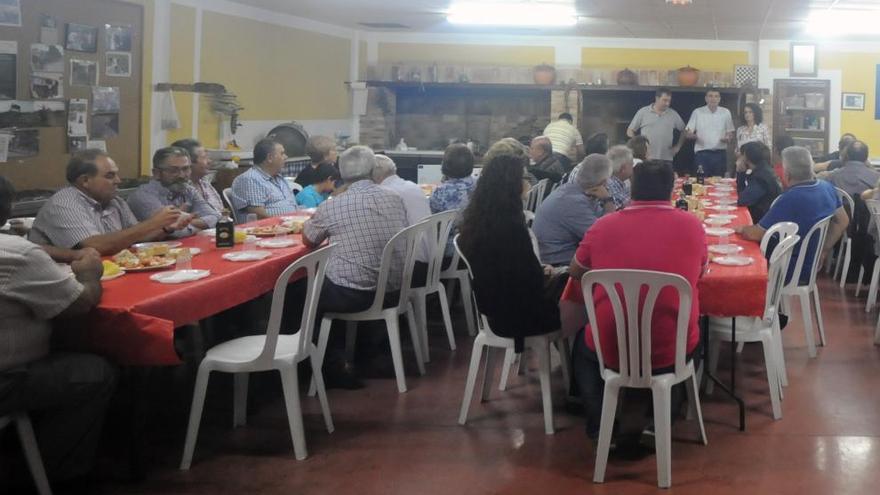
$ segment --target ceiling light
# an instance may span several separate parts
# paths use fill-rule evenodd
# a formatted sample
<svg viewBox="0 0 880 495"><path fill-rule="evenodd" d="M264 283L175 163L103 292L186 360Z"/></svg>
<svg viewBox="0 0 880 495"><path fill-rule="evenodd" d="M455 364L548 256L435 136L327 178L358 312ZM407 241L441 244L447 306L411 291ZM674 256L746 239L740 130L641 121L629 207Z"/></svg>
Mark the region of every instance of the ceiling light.
<svg viewBox="0 0 880 495"><path fill-rule="evenodd" d="M807 33L816 36L837 36L850 34L855 35L876 34L880 20L880 10L817 10L811 12L808 18L806 29Z"/></svg>
<svg viewBox="0 0 880 495"><path fill-rule="evenodd" d="M519 2L495 2L460 2L453 4L448 13L447 18L449 23L458 24L508 26L574 26L577 22L577 15L573 6L555 3Z"/></svg>
<svg viewBox="0 0 880 495"><path fill-rule="evenodd" d="M686 6L684 5L689 5L693 3L693 0L666 0L667 5L668 4Z"/></svg>

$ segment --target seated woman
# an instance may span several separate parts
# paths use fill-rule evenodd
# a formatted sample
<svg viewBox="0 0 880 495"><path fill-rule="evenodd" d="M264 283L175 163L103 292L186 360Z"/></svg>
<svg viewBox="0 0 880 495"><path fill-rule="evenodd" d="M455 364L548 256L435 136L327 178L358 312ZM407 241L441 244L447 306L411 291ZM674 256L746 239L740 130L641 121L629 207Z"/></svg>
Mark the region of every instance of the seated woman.
<svg viewBox="0 0 880 495"><path fill-rule="evenodd" d="M313 183L305 187L297 196L297 201L299 205L308 208L314 208L330 197L330 195L335 189L335 182L340 178L335 166L330 163L325 162L317 166L311 173Z"/></svg>
<svg viewBox="0 0 880 495"><path fill-rule="evenodd" d="M528 186L523 177L527 159L523 156L517 156L496 153L484 168L475 191L464 213L460 229L459 246L473 269L473 288L480 311L486 315L494 333L515 339L517 351L522 350L523 337L545 334L560 328L558 301L558 288L545 289L545 274L550 272L537 260L523 213L522 201ZM559 277L564 284L566 277Z"/></svg>
<svg viewBox="0 0 880 495"><path fill-rule="evenodd" d="M738 206L747 206L753 221L758 222L769 209L774 200L782 191L778 180L770 164L770 150L764 143L752 141L743 145L741 149L741 158L737 163L737 174Z"/></svg>
<svg viewBox="0 0 880 495"><path fill-rule="evenodd" d="M442 181L433 192L429 200L430 209L432 214L455 209L463 210L467 205L476 185L476 181L472 175L474 167L474 156L472 152L465 144L457 143L448 146L445 151L441 169L443 176ZM445 258L450 258L453 254L453 246L452 241L457 231L454 226L449 237L445 253ZM444 268L448 266L448 262L444 262Z"/></svg>

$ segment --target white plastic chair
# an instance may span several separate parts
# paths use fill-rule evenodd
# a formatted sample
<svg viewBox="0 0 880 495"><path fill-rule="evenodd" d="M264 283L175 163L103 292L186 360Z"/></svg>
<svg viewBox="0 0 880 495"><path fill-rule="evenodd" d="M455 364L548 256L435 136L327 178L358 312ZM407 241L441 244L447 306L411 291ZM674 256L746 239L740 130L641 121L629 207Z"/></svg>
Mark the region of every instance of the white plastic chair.
<svg viewBox="0 0 880 495"><path fill-rule="evenodd" d="M523 210L523 215L524 213L525 220L527 227L531 228L535 219L535 214L533 211L527 210Z"/></svg>
<svg viewBox="0 0 880 495"><path fill-rule="evenodd" d="M769 262L767 291L763 316L758 318L749 318L739 317L736 322L737 342L762 342L773 416L777 420L782 419L781 395L785 371L784 358L778 316L783 287L793 247L800 240L799 236L795 235L784 238L773 251ZM721 341L732 342L731 318L710 318L709 329L711 333L709 340L709 368L714 375L717 369ZM707 384L706 392L711 393L714 384L710 379Z"/></svg>
<svg viewBox="0 0 880 495"><path fill-rule="evenodd" d="M39 495L51 495L52 493L44 467L39 449L29 416L24 412L17 412L0 417L0 430L13 423L15 424L18 436L23 449L28 466L34 480Z"/></svg>
<svg viewBox="0 0 880 495"><path fill-rule="evenodd" d="M877 219L880 214L880 201L872 199L867 199L865 203L870 215L868 227L868 231L874 240L874 255L880 255L880 230L878 230L878 226ZM858 278L856 286L855 295L857 298L860 293L864 276L864 266L860 266ZM872 275L871 279L873 282L876 278ZM875 267L875 273L877 270Z"/></svg>
<svg viewBox="0 0 880 495"><path fill-rule="evenodd" d="M829 261L829 268L833 268L833 277L840 276L840 287L844 289L852 257L852 240L848 234L848 230L844 230L843 234L838 244L838 249L836 258L833 264ZM835 188L838 196L843 204L845 210L850 217L851 223L855 210L854 201L848 193L839 188Z"/></svg>
<svg viewBox="0 0 880 495"><path fill-rule="evenodd" d="M471 288L469 275L467 270L459 268L460 262L460 258L458 250L453 250L451 261L448 267L440 272L440 280L448 280L450 283L448 289L451 293L457 281L461 295L462 303L465 313L465 317L469 336L475 336L477 333L475 322L472 292Z"/></svg>
<svg viewBox="0 0 880 495"><path fill-rule="evenodd" d="M798 231L798 225L793 222L778 222L770 227L764 234L760 242L760 251L766 258L770 240L777 236L777 243L780 243L787 238L796 235Z"/></svg>
<svg viewBox="0 0 880 495"><path fill-rule="evenodd" d="M266 334L241 337L218 345L210 349L200 364L197 376L180 470L186 470L190 467L199 429L209 377L212 371L234 373L234 400L233 427L246 425L246 413L249 373L272 370L278 370L281 376L289 426L296 458L301 461L307 457L300 402L298 379L298 363L309 358L326 427L329 433L334 431L316 347L312 342L315 314L325 274L328 259L335 246L331 245L304 256L286 268L276 280ZM285 296L290 277L301 269L306 271L307 288L302 318L298 332L291 335L279 335L284 308Z"/></svg>
<svg viewBox="0 0 880 495"><path fill-rule="evenodd" d="M538 208L544 200L546 189L549 183L549 179L541 179L529 192L526 201L526 206L524 209L532 212L536 212Z"/></svg>
<svg viewBox="0 0 880 495"><path fill-rule="evenodd" d="M396 377L398 391L403 394L407 389L402 357L399 321L401 315L406 315L419 373L424 376L425 370L419 332L412 303L410 299L412 274L414 266L416 246L420 246L423 236L427 235L433 224L427 221L422 221L400 231L390 239L383 250L374 300L370 307L364 311L353 313L325 313L321 322L318 347L319 364L323 362L333 319L347 321L346 342L346 354L349 359L353 358L356 338L357 322L366 321L384 321L387 330ZM388 285L391 272L395 268L399 268L401 273L399 297L396 306L385 307L386 296L389 292ZM309 393L313 392L314 382Z"/></svg>
<svg viewBox="0 0 880 495"><path fill-rule="evenodd" d="M638 270L591 270L582 277L582 291L591 327L592 335L600 370L605 383L602 414L593 482L603 483L620 387L651 389L653 398L658 486L664 488L671 486L671 387L686 380L688 398L697 416L702 443L707 444L698 395L698 385L693 361L686 361L686 348L692 301L692 290L688 281L677 274ZM663 288L676 290L679 299L675 346L675 372L658 375L652 375L652 317L657 298ZM615 321L619 363L619 371L606 368L600 339L593 290L599 284L607 293L612 306ZM640 295L645 292L643 306L639 308Z"/></svg>
<svg viewBox="0 0 880 495"><path fill-rule="evenodd" d="M285 183L286 181L288 185L294 193L298 193L302 191L304 187L300 184L296 182L296 177L284 177Z"/></svg>
<svg viewBox="0 0 880 495"><path fill-rule="evenodd" d="M440 278L445 249L454 220L458 214L458 210L450 210L426 217L423 221L429 223L428 229L426 233L430 247L430 258L428 262L426 283L425 287L412 288L410 296L417 318L421 335L422 355L426 362L430 362L430 356L427 327L427 296L431 294L437 294L440 301L442 316L450 348L454 351L456 347L445 286L441 283Z"/></svg>
<svg viewBox="0 0 880 495"><path fill-rule="evenodd" d="M223 197L229 209L236 224L240 224L242 221L239 214L238 210L235 206L233 199L234 195L231 188L225 188L222 192Z"/></svg>
<svg viewBox="0 0 880 495"><path fill-rule="evenodd" d="M461 426L466 424L484 347L487 351L485 369L483 377L481 401L487 400L489 396L491 371L493 362L492 349L514 350L514 339L497 336L490 327L486 316L480 312L475 299L473 303L477 311L478 333L474 341L464 394L458 421ZM545 335L526 337L523 345L537 354L539 363L539 378L541 386L545 428L545 433L549 435L554 434L550 373L550 343L561 338L561 332L557 331ZM468 276L472 278L473 274L470 264L461 252L458 245L458 234L454 240L456 251L467 267ZM567 366L567 355L564 359Z"/></svg>
<svg viewBox="0 0 880 495"><path fill-rule="evenodd" d="M816 278L819 268L819 261L826 238L828 229L832 216L828 216L818 222L801 238L799 251L792 277L783 290L783 295L789 297L799 297L804 323L805 337L810 358L816 357L816 346L814 340L812 321L812 306L815 305L816 318L819 331L820 345L824 346L826 342L824 327ZM812 263L808 283L800 285L800 278L807 255L808 247L815 243L816 247L812 254Z"/></svg>

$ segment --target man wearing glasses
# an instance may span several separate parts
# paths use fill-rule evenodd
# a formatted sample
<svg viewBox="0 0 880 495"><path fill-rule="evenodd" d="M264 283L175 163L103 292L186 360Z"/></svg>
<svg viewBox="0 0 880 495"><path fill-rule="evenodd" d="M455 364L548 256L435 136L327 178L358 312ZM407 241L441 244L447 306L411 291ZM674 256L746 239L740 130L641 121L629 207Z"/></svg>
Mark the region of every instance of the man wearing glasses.
<svg viewBox="0 0 880 495"><path fill-rule="evenodd" d="M128 199L128 203L136 218L141 221L150 217L165 207L174 207L181 212L179 221L162 229L168 236L174 238L186 237L194 234L200 230L213 227L220 218L220 213L208 204L190 183L191 166L188 151L177 147L166 147L156 151L153 157L153 180L139 187Z"/></svg>

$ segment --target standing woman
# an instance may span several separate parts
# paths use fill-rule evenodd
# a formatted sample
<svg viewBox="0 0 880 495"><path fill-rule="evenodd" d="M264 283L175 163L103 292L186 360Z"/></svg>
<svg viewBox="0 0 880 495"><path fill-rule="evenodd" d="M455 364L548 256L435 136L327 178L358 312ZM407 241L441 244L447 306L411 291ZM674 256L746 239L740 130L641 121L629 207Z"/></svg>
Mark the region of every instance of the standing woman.
<svg viewBox="0 0 880 495"><path fill-rule="evenodd" d="M738 128L736 132L737 142L737 150L741 149L747 142L758 142L762 143L769 149L772 145L770 132L767 127L763 122L763 112L759 105L755 103L745 103L741 118L744 124Z"/></svg>
<svg viewBox="0 0 880 495"><path fill-rule="evenodd" d="M759 222L782 190L770 163L771 159L770 149L761 142L752 141L745 144L740 150L742 158L737 165L737 174L738 206L747 206L754 223Z"/></svg>
<svg viewBox="0 0 880 495"><path fill-rule="evenodd" d="M555 286L545 289L545 278L549 273L536 256L523 213L522 198L529 188L523 174L527 162L525 157L503 153L495 154L484 168L463 217L460 227L459 247L470 264L473 274L473 289L481 312L487 316L491 328L498 335L515 339L518 353L522 348L522 337L545 334L560 329L558 298L558 291Z"/></svg>

